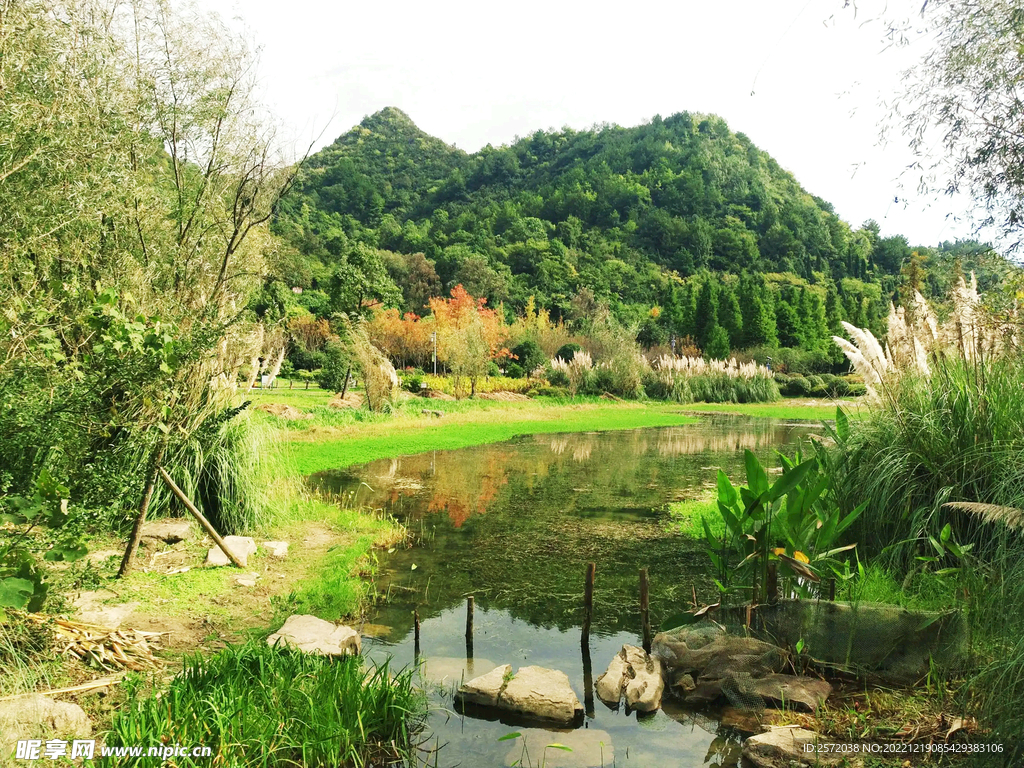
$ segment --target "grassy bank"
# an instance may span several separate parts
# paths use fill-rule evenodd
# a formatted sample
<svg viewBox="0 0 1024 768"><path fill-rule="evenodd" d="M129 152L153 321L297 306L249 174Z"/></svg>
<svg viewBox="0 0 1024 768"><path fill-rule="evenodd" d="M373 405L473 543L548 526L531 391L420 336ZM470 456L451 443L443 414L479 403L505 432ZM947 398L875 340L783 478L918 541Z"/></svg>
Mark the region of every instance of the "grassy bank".
<svg viewBox="0 0 1024 768"><path fill-rule="evenodd" d="M343 426L333 422L338 416L322 414L300 426L290 421L286 454L293 471L303 474L368 462L376 459L436 450L446 450L498 442L522 435L546 433L617 430L678 425L692 422L694 418L681 413L679 405L619 403L602 400L565 402L544 400L525 402L494 402L456 403L419 400L414 411L400 411L387 420L353 421ZM419 413L421 407L445 411L441 419Z"/></svg>

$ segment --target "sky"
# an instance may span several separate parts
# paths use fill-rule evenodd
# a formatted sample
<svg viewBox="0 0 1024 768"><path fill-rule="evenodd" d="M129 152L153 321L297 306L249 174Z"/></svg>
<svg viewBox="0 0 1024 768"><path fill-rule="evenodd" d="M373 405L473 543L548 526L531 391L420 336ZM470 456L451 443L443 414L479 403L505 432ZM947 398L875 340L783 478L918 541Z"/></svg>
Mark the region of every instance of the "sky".
<svg viewBox="0 0 1024 768"><path fill-rule="evenodd" d="M905 170L914 159L900 136L880 144L880 124L907 68L923 53L923 41L902 48L885 46L882 25L872 20L885 3L888 13L911 17L921 0L859 0L856 15L839 0L677 0L671 2L589 3L538 0L504 3L455 0L353 2L316 0L197 0L249 35L261 49L262 96L300 146L319 136L316 147L328 144L363 118L389 105L403 109L421 129L466 151L509 143L538 129L587 128L602 122L631 126L682 111L716 113L793 173L806 190L834 204L837 213L855 227L873 217L886 235L905 234L913 245L932 245L972 234L965 200L917 193L917 178Z"/></svg>

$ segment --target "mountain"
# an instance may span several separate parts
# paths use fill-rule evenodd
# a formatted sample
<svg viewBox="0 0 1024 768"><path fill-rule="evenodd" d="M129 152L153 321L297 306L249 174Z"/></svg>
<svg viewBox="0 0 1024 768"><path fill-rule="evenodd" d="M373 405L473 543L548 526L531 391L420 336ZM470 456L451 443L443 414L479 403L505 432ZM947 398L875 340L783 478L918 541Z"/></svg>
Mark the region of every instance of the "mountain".
<svg viewBox="0 0 1024 768"><path fill-rule="evenodd" d="M766 274L773 286L809 288L824 303L826 292L858 291L846 303L886 302L911 251L905 238L881 238L873 222L856 230L836 216L831 205L803 189L794 177L742 133L733 133L720 117L683 112L631 128L605 125L586 130L539 131L508 146L488 146L470 155L420 130L404 112L390 107L368 117L308 161L293 192L284 200L275 227L294 248L288 280L322 288L337 263L367 263L367 249L385 252L384 266L401 286L412 254L422 254L440 288L463 283L471 293L518 310L531 297L557 315L570 313L572 299L585 289L623 314L636 316L654 306L669 303L676 288L695 274Z"/></svg>

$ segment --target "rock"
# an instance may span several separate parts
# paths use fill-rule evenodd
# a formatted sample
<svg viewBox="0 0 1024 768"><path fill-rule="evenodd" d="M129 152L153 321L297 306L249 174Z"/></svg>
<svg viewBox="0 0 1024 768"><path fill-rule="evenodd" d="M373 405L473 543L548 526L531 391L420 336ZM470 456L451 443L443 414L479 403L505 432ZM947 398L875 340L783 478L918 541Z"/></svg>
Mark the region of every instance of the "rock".
<svg viewBox="0 0 1024 768"><path fill-rule="evenodd" d="M641 648L625 645L612 661L606 672L596 680L596 691L602 701L611 706L617 706L621 697L625 696L628 707L645 713L659 709L664 688L660 661L650 656Z"/></svg>
<svg viewBox="0 0 1024 768"><path fill-rule="evenodd" d="M92 735L92 724L83 709L75 704L52 700L40 694L33 694L0 703L0 757L8 757L15 752L18 740L56 738L83 739Z"/></svg>
<svg viewBox="0 0 1024 768"><path fill-rule="evenodd" d="M519 738L515 739L505 759L505 766L519 766L531 763L524 762L524 753L538 765L543 765L547 768L597 768L601 766L611 766L615 764L614 751L610 734L606 731L588 728L565 732L553 732L535 729L525 729ZM551 743L558 743L570 748L571 752L555 748L545 749Z"/></svg>
<svg viewBox="0 0 1024 768"><path fill-rule="evenodd" d="M730 706L722 707L719 717L719 721L722 726L728 727L745 733L754 734L760 733L764 729L761 723L761 718L758 713L739 709Z"/></svg>
<svg viewBox="0 0 1024 768"><path fill-rule="evenodd" d="M751 691L780 706L791 707L795 705L812 712L825 702L832 691L831 685L823 680L809 677L774 674L753 681Z"/></svg>
<svg viewBox="0 0 1024 768"><path fill-rule="evenodd" d="M583 709L564 672L533 666L522 667L514 676L510 676L511 665L504 665L461 686L456 696L458 703L483 705L529 718L570 725L583 715Z"/></svg>
<svg viewBox="0 0 1024 768"><path fill-rule="evenodd" d="M285 542L267 541L262 544L263 547L272 557L280 559L286 558L289 550L289 543Z"/></svg>
<svg viewBox="0 0 1024 768"><path fill-rule="evenodd" d="M245 576L235 578L236 585L246 587L255 587L258 579L258 574L254 573L251 573Z"/></svg>
<svg viewBox="0 0 1024 768"><path fill-rule="evenodd" d="M533 666L521 667L506 685L500 696L499 704L503 709L527 716L550 721L569 724L583 713L583 707L570 685L568 677L564 672Z"/></svg>
<svg viewBox="0 0 1024 768"><path fill-rule="evenodd" d="M254 539L250 537L228 536L223 538L225 544L239 560L246 567L248 556L255 553L257 549ZM213 566L225 566L231 564L230 560L218 545L209 550L206 564Z"/></svg>
<svg viewBox="0 0 1024 768"><path fill-rule="evenodd" d="M116 629L141 603L135 602L116 604L106 604L106 600L118 598L117 594L109 590L86 591L79 594L73 605L77 609L76 614L77 620L87 624L92 624Z"/></svg>
<svg viewBox="0 0 1024 768"><path fill-rule="evenodd" d="M768 732L748 738L743 744L742 757L756 768L809 768L814 765L823 767L844 765L852 768L863 765L863 761L858 758L851 760L849 754L815 754L812 747L816 744L833 744L832 740L819 734L802 728L792 727L772 727Z"/></svg>
<svg viewBox="0 0 1024 768"><path fill-rule="evenodd" d="M460 687L458 694L460 701L464 704L468 704L491 707L499 707L499 698L511 673L512 669L510 663L497 667L485 674L471 680Z"/></svg>
<svg viewBox="0 0 1024 768"><path fill-rule="evenodd" d="M192 522L187 519L161 519L145 523L142 529L141 536L143 541L148 540L153 543L174 544L188 539L192 532Z"/></svg>
<svg viewBox="0 0 1024 768"><path fill-rule="evenodd" d="M678 673L671 687L678 689L678 692L685 694L694 690L695 684L692 675L688 673Z"/></svg>
<svg viewBox="0 0 1024 768"><path fill-rule="evenodd" d="M359 634L350 627L337 625L310 615L292 615L286 621L282 628L267 638L268 645L274 646L279 642L289 647L305 652L331 656L358 655L361 651L361 640Z"/></svg>

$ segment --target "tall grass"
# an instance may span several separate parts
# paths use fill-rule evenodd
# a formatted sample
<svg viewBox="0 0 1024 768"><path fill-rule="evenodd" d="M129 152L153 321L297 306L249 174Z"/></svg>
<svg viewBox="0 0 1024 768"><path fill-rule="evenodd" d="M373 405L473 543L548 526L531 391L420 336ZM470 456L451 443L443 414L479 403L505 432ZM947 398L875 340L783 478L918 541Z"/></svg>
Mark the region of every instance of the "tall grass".
<svg viewBox="0 0 1024 768"><path fill-rule="evenodd" d="M672 400L685 404L697 402L716 403L742 403L773 402L780 399L780 393L771 373L768 369L755 363L739 363L735 358L728 361L707 361L701 358L663 356L657 360L645 378L645 388L648 396L658 399Z"/></svg>
<svg viewBox="0 0 1024 768"><path fill-rule="evenodd" d="M248 534L265 528L272 521L272 510L267 491L276 478L273 468L278 450L276 431L270 423L245 410L225 419L212 421L185 440L173 444L162 462L169 474L222 534ZM177 503L165 485L158 483L154 494L152 515L167 514ZM145 464L140 455L140 466Z"/></svg>
<svg viewBox="0 0 1024 768"><path fill-rule="evenodd" d="M1024 539L1021 532L1005 525L979 505L946 506L947 502L964 501L1024 509L1024 360L1016 354L974 360L956 354L931 356L927 373L916 367L879 381L878 405L851 423L850 435L832 452L837 490L847 509L864 501L869 503L851 536L860 543L859 551L889 572L902 591L934 602L943 588L945 605L964 610L971 631L975 668L963 689L960 702L1008 751L999 759L1012 766L1024 756L1024 633ZM974 546L966 556L937 555L935 541L948 524L952 541Z"/></svg>
<svg viewBox="0 0 1024 768"><path fill-rule="evenodd" d="M175 758L178 767L222 765L238 768L281 766L331 767L404 765L410 752L417 719L423 710L420 696L412 689L410 670L393 674L387 664L366 669L358 656L332 660L319 656L280 650L256 642L229 648L210 658L188 657L182 672L172 679L165 691L146 691L147 681L136 677L129 685L127 706L116 715L106 741L107 746L199 745L212 748L213 757ZM138 758L111 758L98 761L103 766L137 765Z"/></svg>

